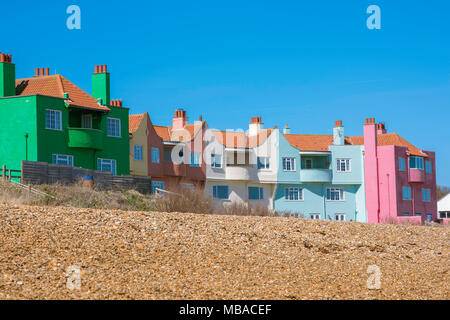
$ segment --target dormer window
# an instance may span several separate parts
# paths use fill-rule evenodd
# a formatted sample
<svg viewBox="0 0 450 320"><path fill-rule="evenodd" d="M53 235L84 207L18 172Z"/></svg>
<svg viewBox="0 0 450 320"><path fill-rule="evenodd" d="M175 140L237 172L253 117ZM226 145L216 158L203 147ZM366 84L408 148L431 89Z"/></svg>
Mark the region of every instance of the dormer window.
<svg viewBox="0 0 450 320"><path fill-rule="evenodd" d="M412 169L416 169L423 170L424 168L424 161L423 157L411 156L410 155L409 164L409 168Z"/></svg>

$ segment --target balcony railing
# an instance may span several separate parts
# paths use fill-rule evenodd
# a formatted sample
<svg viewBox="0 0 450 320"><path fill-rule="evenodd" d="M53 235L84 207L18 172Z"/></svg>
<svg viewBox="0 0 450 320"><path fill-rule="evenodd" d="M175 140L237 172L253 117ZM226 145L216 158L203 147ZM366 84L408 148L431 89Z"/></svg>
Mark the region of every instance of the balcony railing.
<svg viewBox="0 0 450 320"><path fill-rule="evenodd" d="M186 176L186 164L182 163L167 162L163 162L163 169L164 175L171 176L183 177Z"/></svg>
<svg viewBox="0 0 450 320"><path fill-rule="evenodd" d="M301 169L300 172L300 178L301 182L331 182L331 170L329 169Z"/></svg>
<svg viewBox="0 0 450 320"><path fill-rule="evenodd" d="M77 128L68 128L68 135L69 139L68 146L72 148L83 148L100 150L103 149L103 138L104 134L103 131L97 129Z"/></svg>
<svg viewBox="0 0 450 320"><path fill-rule="evenodd" d="M424 170L416 169L409 169L409 182L416 183L420 183L424 182Z"/></svg>
<svg viewBox="0 0 450 320"><path fill-rule="evenodd" d="M227 180L250 180L251 178L251 171L253 167L252 167L248 165L227 165L225 169L225 175Z"/></svg>

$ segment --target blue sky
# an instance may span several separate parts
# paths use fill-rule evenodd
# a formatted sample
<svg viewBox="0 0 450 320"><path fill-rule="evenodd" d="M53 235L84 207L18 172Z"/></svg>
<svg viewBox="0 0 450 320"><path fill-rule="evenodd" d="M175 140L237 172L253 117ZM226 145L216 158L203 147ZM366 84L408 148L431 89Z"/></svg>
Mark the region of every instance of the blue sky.
<svg viewBox="0 0 450 320"><path fill-rule="evenodd" d="M32 76L36 67L50 67L87 91L91 91L90 76L96 64L108 64L112 83L112 98L123 100L133 114L148 111L155 124L169 124L175 107L184 107L193 121L201 114L213 128L247 128L250 117L261 116L266 127L289 125L293 133L330 134L335 120L343 120L347 135L361 135L364 118L373 117L386 123L388 131L397 133L424 150L434 150L437 154L437 184L450 186L450 23L448 18L450 2L445 0L411 1L395 0L299 1L150 1L72 1L22 1L19 7L14 1L4 1L0 14L1 39L0 51L12 54L18 78ZM81 30L67 30L66 25L66 7L76 3L81 9ZM366 26L366 7L376 3L381 9L381 30L369 30Z"/></svg>

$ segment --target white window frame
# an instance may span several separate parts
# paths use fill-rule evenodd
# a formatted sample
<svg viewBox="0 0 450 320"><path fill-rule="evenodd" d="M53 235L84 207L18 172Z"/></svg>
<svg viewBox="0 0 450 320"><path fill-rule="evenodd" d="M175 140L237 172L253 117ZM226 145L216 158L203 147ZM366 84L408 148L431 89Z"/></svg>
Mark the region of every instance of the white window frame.
<svg viewBox="0 0 450 320"><path fill-rule="evenodd" d="M408 201L412 200L412 191L411 187L402 187L402 200ZM405 190L408 192L406 192L407 198L405 198Z"/></svg>
<svg viewBox="0 0 450 320"><path fill-rule="evenodd" d="M351 171L351 159L347 158L340 158L336 159L336 172L345 173L350 173ZM344 165L344 170L342 170L342 162Z"/></svg>
<svg viewBox="0 0 450 320"><path fill-rule="evenodd" d="M53 154L52 154L52 163L55 164L66 165L74 167L74 156L72 155ZM64 162L63 160L64 158Z"/></svg>
<svg viewBox="0 0 450 320"><path fill-rule="evenodd" d="M114 175L118 174L117 173L117 160L113 159L111 159L97 158L97 170L100 171L106 172L110 172ZM103 165L107 165L102 163L104 162L109 162L109 164L111 167L111 171L102 170L103 166Z"/></svg>
<svg viewBox="0 0 450 320"><path fill-rule="evenodd" d="M346 214L342 213L336 213L335 216L335 221L346 221Z"/></svg>
<svg viewBox="0 0 450 320"><path fill-rule="evenodd" d="M87 129L92 129L92 125L93 125L92 121L93 119L92 114L82 114L81 117L81 127ZM88 121L88 126L86 126L86 121Z"/></svg>
<svg viewBox="0 0 450 320"><path fill-rule="evenodd" d="M404 157L399 157L399 171L406 171L406 158ZM403 163L403 167L402 168L401 163Z"/></svg>
<svg viewBox="0 0 450 320"><path fill-rule="evenodd" d="M107 136L110 137L121 138L121 119L108 117L107 120ZM112 125L111 127L109 125L110 121L111 121L117 124L118 122L118 125L114 127L115 131L118 130L118 135L115 135L116 132L112 132L112 134L111 135L110 128L112 129Z"/></svg>
<svg viewBox="0 0 450 320"><path fill-rule="evenodd" d="M190 152L190 160L189 158L190 164L188 164L192 167L201 167L201 162L200 164L201 157L201 153L199 152ZM195 161L192 161L193 160Z"/></svg>
<svg viewBox="0 0 450 320"><path fill-rule="evenodd" d="M304 189L300 187L285 187L284 192L284 200L290 202L297 202L304 201ZM295 199L295 194L297 194L297 199ZM292 198L291 196L292 194Z"/></svg>
<svg viewBox="0 0 450 320"><path fill-rule="evenodd" d="M260 170L270 170L270 157L264 156L258 156L257 159L257 169ZM260 169L259 166L260 162L263 166ZM261 160L263 161L260 161Z"/></svg>
<svg viewBox="0 0 450 320"><path fill-rule="evenodd" d="M134 160L137 161L143 161L143 147L144 146L135 144L134 147ZM141 157L136 157L139 156Z"/></svg>
<svg viewBox="0 0 450 320"><path fill-rule="evenodd" d="M230 195L230 189L228 185L215 185L213 186L212 187L212 191L213 199L224 200L228 200ZM219 187L226 187L227 189L227 196L228 197L224 198L219 197L219 193L218 191ZM216 192L214 192L214 188L216 188ZM215 194L216 196L213 195Z"/></svg>
<svg viewBox="0 0 450 320"><path fill-rule="evenodd" d="M211 167L214 168L222 168L222 154L213 154L212 152L211 157Z"/></svg>
<svg viewBox="0 0 450 320"><path fill-rule="evenodd" d="M283 171L288 172L295 172L296 170L296 158L294 157L283 157L282 159ZM289 162L290 169L287 169L287 165Z"/></svg>
<svg viewBox="0 0 450 320"><path fill-rule="evenodd" d="M424 158L419 156L410 156L410 158L408 160L408 165L410 169L423 170L424 170ZM416 168L411 168L410 164L413 157L415 159L414 163L415 161ZM419 158L421 161L422 167L418 167L417 164L420 163Z"/></svg>
<svg viewBox="0 0 450 320"><path fill-rule="evenodd" d="M62 111L58 110L50 109L45 109L45 129L51 130L62 131ZM54 115L54 123L52 123L51 113L52 114ZM57 114L59 115L59 121L57 121L56 113ZM54 126L56 127L51 127L52 124L56 125ZM46 120L48 120L47 115L49 115L49 121ZM59 125L59 129L58 127Z"/></svg>
<svg viewBox="0 0 450 320"><path fill-rule="evenodd" d="M438 212L439 214L439 219L450 219L450 211L442 211Z"/></svg>
<svg viewBox="0 0 450 320"><path fill-rule="evenodd" d="M315 220L320 220L320 217L321 215L317 213L314 213L310 214L310 219Z"/></svg>
<svg viewBox="0 0 450 320"><path fill-rule="evenodd" d="M344 188L340 187L328 187L326 190L326 196L325 194L326 200L326 201L337 202L341 202L345 201L345 192ZM335 195L335 199L332 199L332 192L334 192L336 194L337 191L339 196L339 200L338 198L337 200ZM342 198L341 200L341 196L342 194ZM330 197L327 196L330 195Z"/></svg>
<svg viewBox="0 0 450 320"><path fill-rule="evenodd" d="M248 186L247 190L248 194L248 200L250 201L254 201L263 200L264 198L264 189L263 187L253 186ZM250 188L257 188L258 190L258 198L256 199L250 199Z"/></svg>
<svg viewBox="0 0 450 320"><path fill-rule="evenodd" d="M160 163L160 149L158 148L152 147L151 150L152 153L151 156L152 163Z"/></svg>

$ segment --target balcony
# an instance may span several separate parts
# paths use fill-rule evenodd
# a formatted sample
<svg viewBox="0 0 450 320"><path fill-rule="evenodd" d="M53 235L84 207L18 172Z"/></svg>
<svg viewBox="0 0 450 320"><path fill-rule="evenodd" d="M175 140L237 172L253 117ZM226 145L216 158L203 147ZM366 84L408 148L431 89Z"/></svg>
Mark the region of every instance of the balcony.
<svg viewBox="0 0 450 320"><path fill-rule="evenodd" d="M225 171L225 176L227 180L250 180L251 175L250 172L252 168L251 166L237 166L232 165L230 166L226 166Z"/></svg>
<svg viewBox="0 0 450 320"><path fill-rule="evenodd" d="M167 176L171 176L182 177L186 176L186 164L182 163L167 162L163 162L163 174Z"/></svg>
<svg viewBox="0 0 450 320"><path fill-rule="evenodd" d="M423 183L424 181L424 170L416 169L409 169L409 182L414 183Z"/></svg>
<svg viewBox="0 0 450 320"><path fill-rule="evenodd" d="M99 150L103 149L103 135L104 135L103 131L97 129L77 128L68 128L68 135L69 139L68 146L72 148L79 148L94 149Z"/></svg>
<svg viewBox="0 0 450 320"><path fill-rule="evenodd" d="M331 170L329 169L301 169L300 172L300 179L302 183L316 182L321 183L331 182Z"/></svg>

